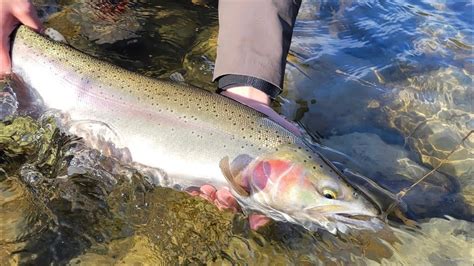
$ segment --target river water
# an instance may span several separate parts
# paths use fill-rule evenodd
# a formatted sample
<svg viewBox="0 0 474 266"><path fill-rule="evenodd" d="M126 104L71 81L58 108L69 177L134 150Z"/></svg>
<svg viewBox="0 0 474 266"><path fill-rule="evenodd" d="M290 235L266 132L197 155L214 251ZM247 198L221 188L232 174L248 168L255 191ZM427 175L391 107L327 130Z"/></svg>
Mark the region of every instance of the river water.
<svg viewBox="0 0 474 266"><path fill-rule="evenodd" d="M132 264L289 264L366 265L379 264L412 265L472 265L474 261L473 241L474 235L472 208L474 204L474 137L467 138L437 171L411 190L403 199L405 214L416 226L392 220L381 232L357 232L336 236L324 231L309 232L297 226L283 223L273 223L257 232L250 231L245 215L221 211L205 201L171 189L153 187L145 181L143 172L84 146L79 139L64 135L56 126L53 113L24 118L20 108L10 108L8 92L2 92L0 99L2 121L0 130L0 264L83 264L87 265ZM290 119L300 123L326 146L325 154L339 165L366 176L393 193L397 193L440 164L474 127L473 52L473 5L471 1L427 0L399 0L389 1L367 0L306 0L300 9L287 66L284 94L273 104L276 110ZM34 0L44 24L60 31L72 46L94 56L148 76L183 81L210 90L215 89L211 81L217 36L217 4L211 0L151 1L129 0Z"/></svg>

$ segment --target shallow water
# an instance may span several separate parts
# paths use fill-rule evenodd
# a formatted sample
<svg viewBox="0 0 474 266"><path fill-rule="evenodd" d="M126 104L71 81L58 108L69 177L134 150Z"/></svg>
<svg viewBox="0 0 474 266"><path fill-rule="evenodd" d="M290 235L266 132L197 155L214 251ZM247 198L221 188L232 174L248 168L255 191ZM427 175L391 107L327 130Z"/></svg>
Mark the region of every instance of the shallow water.
<svg viewBox="0 0 474 266"><path fill-rule="evenodd" d="M257 232L250 231L244 215L221 212L205 201L169 189L152 187L146 180L146 174L83 146L80 140L65 136L57 128L51 113L33 118L7 117L0 126L0 215L3 222L0 226L0 256L2 264L35 263L80 263L87 264L226 263L335 264L399 264L472 265L474 257L472 207L474 203L474 137L469 138L442 168L408 193L404 200L408 217L420 223L416 229L392 221L378 234L359 232L335 236L323 231L311 232L289 224L275 223ZM331 149L326 151L327 156L341 165L363 174L395 193L408 186L438 164L473 127L473 7L471 1L322 1L306 0L300 10L288 61L284 93L274 107L290 119L301 122L310 132L323 136L322 142ZM74 47L121 66L146 75L184 81L211 90L215 87L210 83L215 55L217 28L217 13L214 1L179 1L41 0L36 3L46 24L59 30ZM1 95L2 114L14 111L5 93Z"/></svg>

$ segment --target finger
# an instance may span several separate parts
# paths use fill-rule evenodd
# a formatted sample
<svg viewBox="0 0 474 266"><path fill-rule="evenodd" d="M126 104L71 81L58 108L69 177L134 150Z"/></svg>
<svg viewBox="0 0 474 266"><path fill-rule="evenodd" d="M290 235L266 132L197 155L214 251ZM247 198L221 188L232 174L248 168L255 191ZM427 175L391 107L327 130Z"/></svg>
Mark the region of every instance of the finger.
<svg viewBox="0 0 474 266"><path fill-rule="evenodd" d="M284 118L277 114L276 117L272 118L273 120L287 129L296 135L301 136L301 132L299 128L294 124L290 122Z"/></svg>
<svg viewBox="0 0 474 266"><path fill-rule="evenodd" d="M189 195L194 196L198 196L201 194L197 191L186 191Z"/></svg>
<svg viewBox="0 0 474 266"><path fill-rule="evenodd" d="M234 206L230 206L226 204L224 204L217 200L216 199L213 203L218 209L222 211L224 210L228 210L234 213L236 213L238 211L236 207Z"/></svg>
<svg viewBox="0 0 474 266"><path fill-rule="evenodd" d="M204 185L200 187L200 192L199 196L211 202L212 203L214 203L216 196L215 197L216 190L213 186L209 185Z"/></svg>
<svg viewBox="0 0 474 266"><path fill-rule="evenodd" d="M263 215L259 214L251 214L248 219L249 219L249 224L251 229L253 230L257 230L262 227L268 224L271 220L271 219Z"/></svg>
<svg viewBox="0 0 474 266"><path fill-rule="evenodd" d="M293 133L301 137L301 133L299 129L292 123L277 113L272 109L267 106L261 105L255 107L256 110L261 112L265 114L272 120L278 124L282 126Z"/></svg>
<svg viewBox="0 0 474 266"><path fill-rule="evenodd" d="M6 38L2 38L0 46L0 79L3 79L5 75L9 74L11 70L11 62L9 52L10 48L9 37L4 37Z"/></svg>
<svg viewBox="0 0 474 266"><path fill-rule="evenodd" d="M201 193L200 195L199 193L199 197L200 197L208 201L209 201L209 202L214 204L214 199L211 197L205 194Z"/></svg>
<svg viewBox="0 0 474 266"><path fill-rule="evenodd" d="M11 72L10 44L10 35L13 30L18 22L13 16L9 14L4 12L0 12L3 17L0 20L0 79Z"/></svg>
<svg viewBox="0 0 474 266"><path fill-rule="evenodd" d="M23 24L33 29L38 32L41 32L43 28L42 24L38 17L37 12L34 6L28 1L25 2L20 5L19 5L13 9L13 15Z"/></svg>
<svg viewBox="0 0 474 266"><path fill-rule="evenodd" d="M266 104L256 101L252 99L246 98L240 95L237 95L228 91L225 91L220 94L235 100L264 114L268 116L272 120L298 136L302 136L301 131L293 124L277 113L270 107Z"/></svg>
<svg viewBox="0 0 474 266"><path fill-rule="evenodd" d="M209 196L213 198L215 198L216 189L212 186L207 184L200 187L201 194L202 193Z"/></svg>
<svg viewBox="0 0 474 266"><path fill-rule="evenodd" d="M216 192L216 202L221 206L224 208L234 210L232 211L236 211L238 208L238 204L235 198L229 191L225 189L221 189Z"/></svg>

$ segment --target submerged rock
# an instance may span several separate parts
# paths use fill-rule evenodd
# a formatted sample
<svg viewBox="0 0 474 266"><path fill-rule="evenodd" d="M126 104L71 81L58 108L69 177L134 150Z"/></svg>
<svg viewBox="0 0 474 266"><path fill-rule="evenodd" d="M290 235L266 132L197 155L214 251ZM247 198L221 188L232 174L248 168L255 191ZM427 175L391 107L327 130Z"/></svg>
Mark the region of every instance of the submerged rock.
<svg viewBox="0 0 474 266"><path fill-rule="evenodd" d="M7 118L16 114L18 107L18 103L14 93L12 91L9 85L5 84L5 87L3 83L4 82L0 82L0 121L3 121L7 119Z"/></svg>
<svg viewBox="0 0 474 266"><path fill-rule="evenodd" d="M191 8L183 8L187 3L178 3L171 2L160 5L145 2L129 1L81 1L68 2L59 12L45 16L45 25L59 31L73 47L93 56L110 61L117 65L151 77L160 78L168 78L172 72L182 72L182 64L185 54L190 48L196 38L197 30L200 26L200 12L209 8L198 6Z"/></svg>
<svg viewBox="0 0 474 266"><path fill-rule="evenodd" d="M474 256L474 250L472 247L474 239L474 228L471 222L453 219L452 218L444 219L434 218L420 225L420 230L416 230L412 232L404 230L396 230L395 234L399 241L392 246L395 255L391 258L386 260L387 264L414 265L472 265L472 259Z"/></svg>
<svg viewBox="0 0 474 266"><path fill-rule="evenodd" d="M211 90L215 90L215 84L212 83L212 80L217 49L217 44L218 26L214 25L204 29L198 34L192 49L184 58L183 67L186 71L185 78L187 82L196 86Z"/></svg>
<svg viewBox="0 0 474 266"><path fill-rule="evenodd" d="M456 67L450 67L412 77L400 84L394 84L392 89L384 95L379 122L400 132L405 138L406 145L418 154L420 161L432 167L437 167L474 127L474 90L472 90L472 75ZM449 158L439 170L450 175L458 177L465 192L465 198L474 205L474 181L472 177L474 173L474 135L471 135Z"/></svg>
<svg viewBox="0 0 474 266"><path fill-rule="evenodd" d="M344 154L342 164L350 168L360 172L386 188L395 194L403 189L408 187L430 171L430 169L416 162L411 154L400 146L396 145L387 144L377 135L369 133L353 133L340 136L333 136L329 139L323 140L324 144ZM463 197L469 202L472 192L464 188L460 188L458 180L442 173L435 172L406 194L403 200L407 205L411 215L416 219L427 217L441 217L448 215L463 219L468 219L472 218L472 209L464 204Z"/></svg>
<svg viewBox="0 0 474 266"><path fill-rule="evenodd" d="M63 12L57 13L49 20L52 22L59 22L54 24L62 28L64 28L60 22L63 15L69 23L65 30L69 29L73 25L81 25L75 30L79 30L81 35L85 36L90 40L98 44L111 43L136 37L139 36L135 33L142 29L137 12L129 1L115 1L115 3L109 3L102 1L78 1L78 3L73 3L70 7L63 10Z"/></svg>

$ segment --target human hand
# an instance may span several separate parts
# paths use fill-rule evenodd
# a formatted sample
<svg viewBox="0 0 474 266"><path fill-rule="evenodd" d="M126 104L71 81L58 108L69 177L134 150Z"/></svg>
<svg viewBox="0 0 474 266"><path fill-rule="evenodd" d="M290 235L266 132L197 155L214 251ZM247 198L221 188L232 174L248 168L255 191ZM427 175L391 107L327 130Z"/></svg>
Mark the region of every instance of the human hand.
<svg viewBox="0 0 474 266"><path fill-rule="evenodd" d="M193 196L199 196L207 200L217 206L221 210L229 210L235 212L239 212L240 208L235 198L227 188L217 189L210 185L203 185L197 190L187 192ZM262 227L266 225L271 221L270 218L260 214L250 214L248 219L251 230L257 230Z"/></svg>
<svg viewBox="0 0 474 266"><path fill-rule="evenodd" d="M0 79L11 72L11 62L9 53L10 51L10 35L18 24L21 23L39 32L42 30L42 25L38 18L36 10L30 0L0 0Z"/></svg>
<svg viewBox="0 0 474 266"><path fill-rule="evenodd" d="M276 112L269 106L270 98L264 92L249 86L241 86L237 87L234 87L222 92L221 94L237 101L264 114L277 123L284 127L298 136L301 136L301 132L294 124L287 120ZM206 199L215 205L220 209L227 209L236 212L240 210L239 206L236 200L229 190L224 188L218 190L210 185L204 185L197 191L190 192L191 195L200 196ZM249 222L251 230L256 230L268 224L272 219L260 214L251 214L249 217Z"/></svg>
<svg viewBox="0 0 474 266"><path fill-rule="evenodd" d="M270 100L267 94L255 88L248 86L241 86L237 87L234 87L220 93L221 94L237 101L262 113L266 115L275 122L282 126L291 132L298 136L302 136L302 134L297 126L276 112L269 106Z"/></svg>

